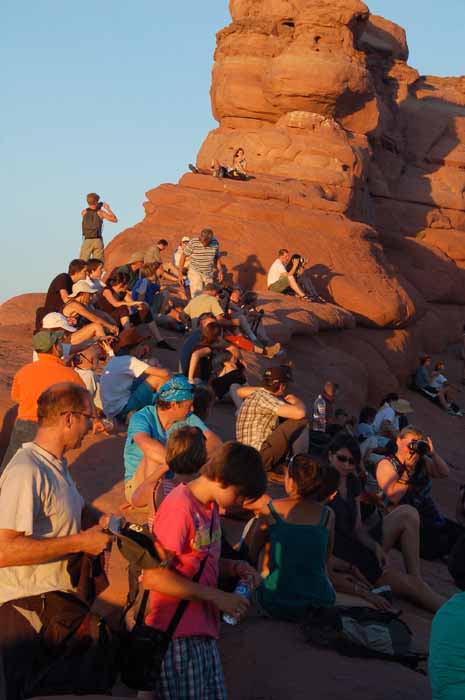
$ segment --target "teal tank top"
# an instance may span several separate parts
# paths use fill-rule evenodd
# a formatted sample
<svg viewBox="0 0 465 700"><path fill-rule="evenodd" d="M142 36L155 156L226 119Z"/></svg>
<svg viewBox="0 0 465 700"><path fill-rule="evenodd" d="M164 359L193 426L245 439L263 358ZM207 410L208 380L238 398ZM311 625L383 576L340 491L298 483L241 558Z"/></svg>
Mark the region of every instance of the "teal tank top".
<svg viewBox="0 0 465 700"><path fill-rule="evenodd" d="M271 547L270 554L270 573L257 590L258 603L272 616L293 621L300 619L309 606L328 607L335 604L336 596L334 589L326 573L326 564L329 533L325 525L329 511L325 505L318 525L306 525L287 522L278 514L270 501L268 507L275 520L269 529Z"/></svg>

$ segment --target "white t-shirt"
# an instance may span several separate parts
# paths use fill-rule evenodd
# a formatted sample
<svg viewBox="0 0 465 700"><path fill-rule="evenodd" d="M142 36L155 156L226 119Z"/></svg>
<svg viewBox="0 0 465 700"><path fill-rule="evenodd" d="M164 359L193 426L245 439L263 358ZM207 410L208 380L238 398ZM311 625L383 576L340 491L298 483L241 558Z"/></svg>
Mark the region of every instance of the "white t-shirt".
<svg viewBox="0 0 465 700"><path fill-rule="evenodd" d="M399 429L398 419L394 410L388 403L385 403L378 411L373 422L373 426L376 433L378 433L380 429L381 425L385 420L390 422L396 429Z"/></svg>
<svg viewBox="0 0 465 700"><path fill-rule="evenodd" d="M127 355L112 357L103 368L100 383L100 394L104 412L108 418L116 417L125 407L131 395L132 386L135 379L141 375L149 368L148 364L134 357Z"/></svg>
<svg viewBox="0 0 465 700"><path fill-rule="evenodd" d="M85 503L78 491L68 470L66 459L60 460L34 443L25 443L6 467L0 479L0 529L13 530L38 539L63 537L77 534L81 529L81 514ZM69 574L67 570L68 560L66 556L56 560L42 564L4 567L0 569L0 605L5 602L23 597L42 594L53 590L70 591L72 587Z"/></svg>
<svg viewBox="0 0 465 700"><path fill-rule="evenodd" d="M273 263L270 268L268 272L267 281L267 286L268 288L280 279L283 273L287 275L288 273L282 261L278 257Z"/></svg>
<svg viewBox="0 0 465 700"><path fill-rule="evenodd" d="M445 384L449 381L447 379L444 375L440 374L439 374L431 380L430 385L435 388L438 389L442 389L444 384Z"/></svg>

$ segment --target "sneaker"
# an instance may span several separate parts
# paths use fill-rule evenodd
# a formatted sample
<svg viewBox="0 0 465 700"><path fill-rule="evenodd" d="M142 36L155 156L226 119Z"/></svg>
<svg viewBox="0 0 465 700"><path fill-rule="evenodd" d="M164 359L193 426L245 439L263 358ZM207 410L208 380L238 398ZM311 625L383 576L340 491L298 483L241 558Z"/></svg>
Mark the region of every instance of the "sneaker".
<svg viewBox="0 0 465 700"><path fill-rule="evenodd" d="M164 349L172 351L175 351L175 348L168 344L167 341L163 340L160 341L156 343L158 344L155 346L161 349Z"/></svg>
<svg viewBox="0 0 465 700"><path fill-rule="evenodd" d="M278 342L272 345L266 346L264 349L264 356L271 359L272 358L276 356L281 350L281 344Z"/></svg>
<svg viewBox="0 0 465 700"><path fill-rule="evenodd" d="M197 174L198 174L198 169L193 164L189 163L188 166L189 169L192 173Z"/></svg>

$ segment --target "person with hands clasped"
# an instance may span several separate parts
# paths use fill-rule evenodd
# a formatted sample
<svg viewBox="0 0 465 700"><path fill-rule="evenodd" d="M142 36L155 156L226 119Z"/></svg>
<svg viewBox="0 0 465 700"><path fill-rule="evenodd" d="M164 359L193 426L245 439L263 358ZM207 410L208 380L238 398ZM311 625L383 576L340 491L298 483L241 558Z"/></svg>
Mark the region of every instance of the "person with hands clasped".
<svg viewBox="0 0 465 700"><path fill-rule="evenodd" d="M162 665L161 676L154 689L157 700L184 700L188 698L214 698L220 700L227 698L220 658L216 641L219 635L219 613L223 612L239 620L247 611L250 601L238 595L221 591L217 588L218 575L245 578L258 584L258 574L249 564L220 558L221 550L221 531L218 507L225 508L242 504L245 499L257 499L265 492L266 477L259 454L255 449L235 442L224 444L203 467L199 477L187 484L180 484L166 496L155 516L153 530L158 542L166 549L175 553L171 567L151 569L143 571L143 586L150 591L150 612L146 618L146 624L166 631L181 598L190 601L175 631ZM205 563L199 582L193 581L204 559Z"/></svg>
<svg viewBox="0 0 465 700"><path fill-rule="evenodd" d="M80 385L64 382L51 386L40 395L37 406L38 428L34 442L25 443L8 464L0 479L0 644L8 700L24 697L23 691L34 671L38 654L47 653L43 660L44 667L56 655L56 648L52 643L44 650L40 635L40 629L48 624L49 599L55 601L54 614L59 615L61 611L56 609L57 592L70 594L59 598L64 616L76 597L68 568L68 560L71 555L82 553L98 555L110 545L111 537L103 531L109 520L101 512L85 503L72 480L64 455L68 451L79 447L92 425L93 408L89 392ZM54 644L59 646L60 641L54 638Z"/></svg>
<svg viewBox="0 0 465 700"><path fill-rule="evenodd" d="M465 528L442 515L432 496L432 480L439 478L443 479L449 476L449 468L446 462L436 451L431 439L413 426L407 426L400 433L396 441L396 453L380 461L376 473L378 484L384 495L386 507L394 512L407 505L414 508L418 515L420 526L420 551L422 558L431 559L447 555L459 537L465 533Z"/></svg>
<svg viewBox="0 0 465 700"><path fill-rule="evenodd" d="M392 607L381 597L373 594L373 588L388 585L395 594L409 598L422 607L435 612L443 602L443 598L432 591L422 578L420 569L418 524L413 517L405 528L397 522L393 523L390 515L380 519L377 527L368 530L363 524L361 516L360 499L362 487L357 471L360 463L360 448L356 439L349 435L337 434L329 445L327 457L329 464L339 472L339 487L328 503L335 514L335 532L334 553L331 565L333 582L338 592L360 596L375 606L385 610ZM389 565L386 554L399 542L406 567L405 573Z"/></svg>

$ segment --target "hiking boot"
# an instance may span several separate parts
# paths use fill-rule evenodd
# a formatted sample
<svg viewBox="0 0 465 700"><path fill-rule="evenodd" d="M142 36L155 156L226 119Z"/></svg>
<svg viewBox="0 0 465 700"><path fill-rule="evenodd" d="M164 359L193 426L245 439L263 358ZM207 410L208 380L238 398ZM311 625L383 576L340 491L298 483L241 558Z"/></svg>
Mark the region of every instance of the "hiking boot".
<svg viewBox="0 0 465 700"><path fill-rule="evenodd" d="M192 173L197 174L198 174L198 169L193 164L189 163L188 166L189 169Z"/></svg>
<svg viewBox="0 0 465 700"><path fill-rule="evenodd" d="M175 348L168 344L166 340L162 340L158 342L157 341L156 347L162 349L170 350L171 351L175 351Z"/></svg>
<svg viewBox="0 0 465 700"><path fill-rule="evenodd" d="M281 351L281 346L279 342L277 342L264 348L264 356L271 359Z"/></svg>

